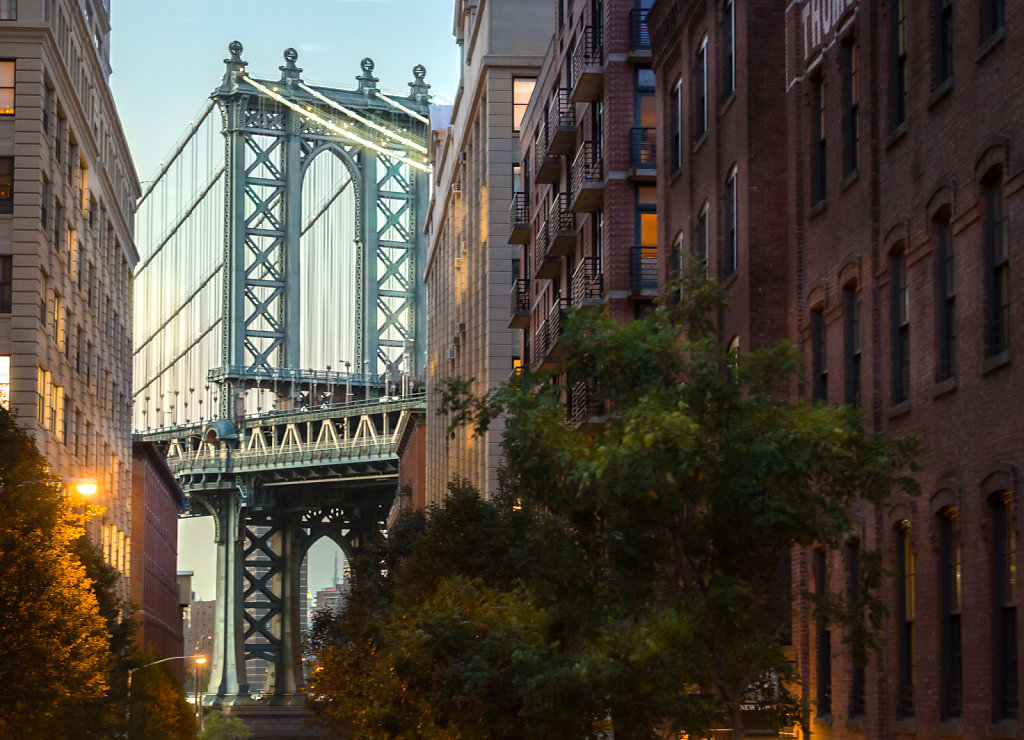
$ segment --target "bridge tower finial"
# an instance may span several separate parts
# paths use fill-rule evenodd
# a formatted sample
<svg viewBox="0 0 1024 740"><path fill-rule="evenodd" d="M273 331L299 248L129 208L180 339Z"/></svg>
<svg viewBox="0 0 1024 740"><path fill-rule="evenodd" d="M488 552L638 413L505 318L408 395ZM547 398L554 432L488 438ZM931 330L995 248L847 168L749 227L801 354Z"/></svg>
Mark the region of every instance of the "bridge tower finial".
<svg viewBox="0 0 1024 740"><path fill-rule="evenodd" d="M417 64L413 69L414 81L408 84L411 89L410 96L418 101L428 101L430 85L425 82L426 68L421 64Z"/></svg>
<svg viewBox="0 0 1024 740"><path fill-rule="evenodd" d="M296 65L298 54L294 48L287 48L283 54L286 64L278 68L282 71L281 83L290 86L294 86L302 81L300 74L303 70Z"/></svg>
<svg viewBox="0 0 1024 740"><path fill-rule="evenodd" d="M358 91L363 93L369 96L377 90L376 83L380 80L373 76L374 62L371 58L367 57L361 61L360 66L362 70L362 74L357 76L358 86Z"/></svg>
<svg viewBox="0 0 1024 740"><path fill-rule="evenodd" d="M231 57L223 60L226 66L226 72L222 80L221 91L231 91L237 84L237 74L244 74L247 63L241 57L243 50L243 44L237 40L230 42L228 49Z"/></svg>

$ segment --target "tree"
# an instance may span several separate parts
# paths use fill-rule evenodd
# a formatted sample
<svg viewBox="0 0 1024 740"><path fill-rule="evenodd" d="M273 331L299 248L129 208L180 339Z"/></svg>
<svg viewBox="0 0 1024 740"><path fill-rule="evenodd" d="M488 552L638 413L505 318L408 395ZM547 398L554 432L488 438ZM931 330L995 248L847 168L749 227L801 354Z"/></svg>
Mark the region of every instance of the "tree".
<svg viewBox="0 0 1024 740"><path fill-rule="evenodd" d="M247 724L239 717L224 713L218 710L210 710L204 716L204 727L199 736L201 740L244 740L251 736L251 731Z"/></svg>
<svg viewBox="0 0 1024 740"><path fill-rule="evenodd" d="M132 677L131 704L131 720L128 737L143 740L177 740L194 737L197 729L193 709L187 701L180 683L170 663L148 664L160 659L160 654L151 650L139 656L138 661L145 669L135 671Z"/></svg>
<svg viewBox="0 0 1024 740"><path fill-rule="evenodd" d="M450 383L444 397L453 424L472 423L481 431L500 413L507 414L503 439L509 493L564 533L564 546L579 559L579 578L569 582L544 569L533 589L551 602L553 619L583 616L562 635L569 649L589 652L592 679L601 687L618 738L648 737L659 727L698 733L711 722L728 721L735 739L744 737L742 705L753 700L792 718L797 700L785 689L792 672L780 639L791 619L787 559L795 546L837 547L852 532L848 508L860 498L879 503L897 489L916 494L917 484L911 476L917 443L866 431L858 408L794 400L791 391L799 362L795 350L785 343L739 356L729 352L711 317L725 309L721 289L693 264L672 292L680 301L659 307L643 320L620 324L600 312L571 314L562 337L565 383L554 385L549 374L524 374L480 399L470 396L467 383ZM564 420L564 389L586 388L604 423L575 427Z"/></svg>
<svg viewBox="0 0 1024 740"><path fill-rule="evenodd" d="M0 706L0 736L66 737L64 719L105 694L111 657L108 648L110 637L84 567L73 551L76 540L84 534L82 517L75 514L31 437L16 425L8 410L0 408L0 574Z"/></svg>
<svg viewBox="0 0 1024 740"><path fill-rule="evenodd" d="M790 620L789 556L796 546L838 547L851 530L848 506L861 497L878 503L897 488L913 493L914 441L867 432L857 409L792 400L796 353L786 344L737 356L728 352L709 317L723 309L720 290L696 268L683 276L677 305L661 306L642 320L621 324L601 313L569 313L562 338L564 375L526 372L483 397L471 395L471 381L450 381L442 393L451 428L470 423L480 432L504 414L502 496L485 503L459 482L422 524L377 546L358 571L341 618L322 625L311 696L338 729L357 737L595 737L609 717L617 740L701 733L727 722L737 739L744 737L742 705L755 701L789 722L800 708L786 687L793 675L782 641ZM566 421L566 391L585 392L594 422L575 425ZM877 613L877 601L843 611L855 622Z"/></svg>

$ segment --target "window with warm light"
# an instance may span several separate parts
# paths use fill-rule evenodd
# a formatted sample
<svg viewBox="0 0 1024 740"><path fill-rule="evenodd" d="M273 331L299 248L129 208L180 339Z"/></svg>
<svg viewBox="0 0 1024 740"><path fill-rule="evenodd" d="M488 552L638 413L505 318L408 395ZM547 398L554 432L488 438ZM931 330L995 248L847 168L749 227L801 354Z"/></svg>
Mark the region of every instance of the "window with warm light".
<svg viewBox="0 0 1024 740"><path fill-rule="evenodd" d="M0 355L0 407L10 409L10 355Z"/></svg>
<svg viewBox="0 0 1024 740"><path fill-rule="evenodd" d="M536 78L529 78L513 77L513 130L518 133L521 129L521 125L536 83Z"/></svg>
<svg viewBox="0 0 1024 740"><path fill-rule="evenodd" d="M15 111L15 62L8 60L0 61L0 115L7 116L14 115ZM3 8L3 0L0 0L0 8Z"/></svg>

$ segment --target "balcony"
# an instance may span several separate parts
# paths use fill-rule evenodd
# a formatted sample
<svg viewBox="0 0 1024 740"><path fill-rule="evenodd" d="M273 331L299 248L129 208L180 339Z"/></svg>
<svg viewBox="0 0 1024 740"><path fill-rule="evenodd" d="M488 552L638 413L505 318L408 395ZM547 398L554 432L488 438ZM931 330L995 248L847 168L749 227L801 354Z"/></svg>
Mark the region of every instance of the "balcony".
<svg viewBox="0 0 1024 740"><path fill-rule="evenodd" d="M547 314L538 324L534 336L534 357L542 369L554 369L557 365L562 352L559 344L565 312L568 307L568 300L561 298L556 298Z"/></svg>
<svg viewBox="0 0 1024 740"><path fill-rule="evenodd" d="M577 235L576 216L569 208L568 194L560 193L554 197L547 221L548 237L548 255L554 257L563 257L571 255L575 249Z"/></svg>
<svg viewBox="0 0 1024 740"><path fill-rule="evenodd" d="M566 419L571 426L578 427L587 424L600 424L604 422L603 411L603 405L595 389L587 381L577 383L566 391Z"/></svg>
<svg viewBox="0 0 1024 740"><path fill-rule="evenodd" d="M656 175L656 139L657 129L653 127L635 127L630 130L630 177L635 180L654 180Z"/></svg>
<svg viewBox="0 0 1024 740"><path fill-rule="evenodd" d="M549 108L547 118L548 134L547 150L549 155L566 155L571 154L575 145L576 127L576 113L575 104L570 100L568 88L560 88L555 90L553 99Z"/></svg>
<svg viewBox="0 0 1024 740"><path fill-rule="evenodd" d="M573 84L570 95L572 102L589 102L595 99L603 84L604 61L603 56L603 30L601 26L586 26L575 48L572 59Z"/></svg>
<svg viewBox="0 0 1024 740"><path fill-rule="evenodd" d="M549 225L545 223L537 228L535 241L530 252L531 266L530 273L534 279L555 279L560 275L562 259L549 255Z"/></svg>
<svg viewBox="0 0 1024 740"><path fill-rule="evenodd" d="M561 167L562 157L548 153L548 147L547 132L545 131L536 143L534 167L535 173L534 178L537 183L546 184L553 184L559 182L561 175Z"/></svg>
<svg viewBox="0 0 1024 740"><path fill-rule="evenodd" d="M509 215L510 233L508 239L509 244L528 244L530 237L529 200L527 192L514 193L510 204Z"/></svg>
<svg viewBox="0 0 1024 740"><path fill-rule="evenodd" d="M600 143L596 141L584 141L572 164L571 179L571 191L572 195L571 210L577 213L598 211L602 208L604 191L603 164Z"/></svg>
<svg viewBox="0 0 1024 740"><path fill-rule="evenodd" d="M640 246L631 248L631 290L634 294L647 295L656 295L658 287L658 251L656 246Z"/></svg>
<svg viewBox="0 0 1024 740"><path fill-rule="evenodd" d="M648 9L635 8L630 11L630 55L636 58L650 58L651 52L651 43L647 21Z"/></svg>
<svg viewBox="0 0 1024 740"><path fill-rule="evenodd" d="M529 278L519 278L514 281L510 295L511 301L511 311L510 315L509 328L516 329L523 329L529 327L530 310L530 298L529 294L530 282Z"/></svg>
<svg viewBox="0 0 1024 740"><path fill-rule="evenodd" d="M603 297L603 276L601 272L600 261L598 257L591 256L583 258L578 265L572 277L571 290L571 305L576 308L590 308L600 305Z"/></svg>

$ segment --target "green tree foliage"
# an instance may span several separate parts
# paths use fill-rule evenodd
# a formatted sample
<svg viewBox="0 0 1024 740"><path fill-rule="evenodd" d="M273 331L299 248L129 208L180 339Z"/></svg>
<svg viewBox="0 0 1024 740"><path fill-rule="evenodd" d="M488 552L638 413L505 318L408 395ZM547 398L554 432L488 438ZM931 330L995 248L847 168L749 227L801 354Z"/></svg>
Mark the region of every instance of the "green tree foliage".
<svg viewBox="0 0 1024 740"><path fill-rule="evenodd" d="M503 496L484 503L459 484L427 520L380 544L356 573L355 583L341 618L320 625L313 696L325 717L350 737L593 737L611 720L617 740L700 733L724 723L744 737L742 705L755 701L790 721L800 708L786 687L794 674L783 647L790 620L789 556L795 546L838 547L851 532L849 507L860 498L879 503L897 488L914 494L914 442L865 431L859 410L792 400L797 354L785 344L736 357L726 350L709 317L723 309L720 290L696 269L683 277L678 304L660 307L640 321L621 324L600 313L570 314L561 340L565 377L557 385L549 373L525 373L484 397L471 396L469 380L449 383L443 399L452 429L464 423L484 430L498 415L505 414ZM565 414L565 389L589 389L589 412L602 423L569 424ZM858 624L878 618L877 600L830 612ZM879 569L868 569L877 588Z"/></svg>
<svg viewBox="0 0 1024 740"><path fill-rule="evenodd" d="M87 705L105 695L111 658L108 648L111 639L84 567L74 553L75 543L83 534L81 515L75 513L29 435L17 426L7 410L0 408L0 707L0 737L80 737L66 725L66 717L76 715Z"/></svg>
<svg viewBox="0 0 1024 740"><path fill-rule="evenodd" d="M199 736L200 740L244 740L250 737L251 731L247 724L239 717L224 713L218 710L210 710L204 716L204 727Z"/></svg>
<svg viewBox="0 0 1024 740"><path fill-rule="evenodd" d="M131 715L129 738L141 740L178 740L194 737L197 729L193 709L186 699L185 694L171 663L167 662L148 666L133 673L130 699ZM139 657L139 664L143 666L161 658L155 651L148 651Z"/></svg>

